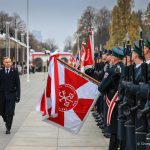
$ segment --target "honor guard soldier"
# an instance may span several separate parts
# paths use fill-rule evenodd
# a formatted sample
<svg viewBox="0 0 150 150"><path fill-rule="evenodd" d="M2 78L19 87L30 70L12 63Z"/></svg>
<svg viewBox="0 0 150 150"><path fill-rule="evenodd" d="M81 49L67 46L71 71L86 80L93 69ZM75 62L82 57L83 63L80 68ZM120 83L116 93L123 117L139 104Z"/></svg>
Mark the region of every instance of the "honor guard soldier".
<svg viewBox="0 0 150 150"><path fill-rule="evenodd" d="M115 104L116 101L118 97L118 87L120 79L121 72L120 61L123 57L123 51L119 48L113 48L112 51L111 61L112 67L105 73L104 77L99 86L98 89L103 95L105 95L108 106L107 119L107 123L110 127L111 132L110 130L111 135L109 145L109 150L117 150L118 146L117 131L117 108Z"/></svg>
<svg viewBox="0 0 150 150"><path fill-rule="evenodd" d="M136 130L135 128L136 142L136 150L149 150L150 148L150 137L149 139L150 125L149 121L150 117L150 105L149 101L150 95L150 83L149 85L150 77L150 39L150 35L148 35L144 43L144 45L145 46L141 47L143 53L142 53L144 57L143 62L141 66L141 75L142 79L138 85L135 84L130 86L129 91L137 95L136 104L137 105L133 108L136 108L136 119L135 124ZM132 107L131 111L133 109Z"/></svg>
<svg viewBox="0 0 150 150"><path fill-rule="evenodd" d="M134 42L134 46L132 54L132 60L134 64L134 66L133 64L130 71L131 73L131 79L129 82L125 83L125 98L124 96L123 104L121 104L123 111L124 115L125 115L127 120L124 124L124 125L126 128L126 148L129 150L135 149L136 150L137 145L136 142L137 144L138 139L135 134L135 130L137 127L137 115L136 117L137 111L138 106L137 108L136 106L138 102L136 101L137 93L132 92L130 91L130 87L133 85L138 85L142 80L142 78L141 65L143 61L142 50L140 47L139 41L135 41L137 42Z"/></svg>
<svg viewBox="0 0 150 150"><path fill-rule="evenodd" d="M118 93L119 94L118 99L116 103L117 106L118 104L118 136L117 134L119 141L119 146L120 150L126 150L126 129L124 125L124 124L126 121L126 117L123 113L123 109L119 106L122 104L125 94L125 89L123 85L122 86L122 82L127 81L128 83L131 79L131 70L132 66L131 53L131 46L127 40L127 44L123 49L124 53L124 57L122 61L124 65L124 67L122 69L121 73L120 82L119 86Z"/></svg>
<svg viewBox="0 0 150 150"><path fill-rule="evenodd" d="M145 85L145 87L147 83L148 85L148 92L146 100L147 98L147 100L143 110L140 111L144 114L142 114L144 117L145 118L143 122L142 127L139 127L145 129L146 133L147 131L146 140L146 150L149 150L150 148L150 99L149 101L150 97L150 34L148 34L144 42L144 56L147 66L147 81L148 81ZM141 90L144 91L146 90ZM143 131L142 129L141 131ZM143 86L144 88L144 85Z"/></svg>

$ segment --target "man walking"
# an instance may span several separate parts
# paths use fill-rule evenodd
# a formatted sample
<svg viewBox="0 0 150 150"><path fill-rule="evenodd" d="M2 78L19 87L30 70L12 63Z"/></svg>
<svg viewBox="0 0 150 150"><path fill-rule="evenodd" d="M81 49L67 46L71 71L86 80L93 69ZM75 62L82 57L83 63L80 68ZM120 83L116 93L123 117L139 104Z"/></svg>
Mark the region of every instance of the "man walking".
<svg viewBox="0 0 150 150"><path fill-rule="evenodd" d="M15 108L15 103L18 103L20 100L20 81L18 71L13 68L12 67L12 62L10 58L8 57L4 57L3 62L4 67L0 70L0 114L2 117L5 123L6 127L6 134L10 134L12 132L10 132L12 124Z"/></svg>

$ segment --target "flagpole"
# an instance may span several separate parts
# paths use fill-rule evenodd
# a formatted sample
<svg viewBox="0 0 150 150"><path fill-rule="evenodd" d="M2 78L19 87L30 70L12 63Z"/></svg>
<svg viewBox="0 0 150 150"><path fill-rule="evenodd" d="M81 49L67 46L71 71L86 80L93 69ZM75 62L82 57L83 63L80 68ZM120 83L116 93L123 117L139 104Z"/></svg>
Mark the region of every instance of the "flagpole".
<svg viewBox="0 0 150 150"><path fill-rule="evenodd" d="M30 80L29 75L29 1L27 0L27 82L31 81Z"/></svg>
<svg viewBox="0 0 150 150"><path fill-rule="evenodd" d="M92 42L92 57L94 62L94 31L93 27L91 27L92 33L92 38L91 36L92 40L91 39Z"/></svg>
<svg viewBox="0 0 150 150"><path fill-rule="evenodd" d="M99 83L100 85L100 82L91 77L84 73L75 68L63 61L58 58L56 59L63 64L64 64L72 70L78 72L80 75L89 79L93 82L98 85Z"/></svg>

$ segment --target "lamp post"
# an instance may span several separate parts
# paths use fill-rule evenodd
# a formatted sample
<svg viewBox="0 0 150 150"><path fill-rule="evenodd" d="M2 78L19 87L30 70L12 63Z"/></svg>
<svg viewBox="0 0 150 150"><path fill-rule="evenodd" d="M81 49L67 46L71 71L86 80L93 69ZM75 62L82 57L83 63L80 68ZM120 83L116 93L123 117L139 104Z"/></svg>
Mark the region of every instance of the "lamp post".
<svg viewBox="0 0 150 150"><path fill-rule="evenodd" d="M22 60L24 63L25 59L25 55L24 46L22 46ZM24 33L21 33L21 42L24 43Z"/></svg>
<svg viewBox="0 0 150 150"><path fill-rule="evenodd" d="M16 63L17 61L18 62L18 42L16 42L16 43L15 56L15 61L16 61L15 63L18 64ZM18 40L18 36L17 35L18 29L15 28L15 37L16 41Z"/></svg>
<svg viewBox="0 0 150 150"><path fill-rule="evenodd" d="M30 80L29 75L29 26L28 28L29 24L29 0L27 0L27 39L26 37L27 41L27 82L31 81Z"/></svg>
<svg viewBox="0 0 150 150"><path fill-rule="evenodd" d="M94 61L94 48L95 50L94 43L94 29L91 25L90 30L90 31L92 35L91 34L91 39L92 51L92 57Z"/></svg>
<svg viewBox="0 0 150 150"><path fill-rule="evenodd" d="M6 56L9 57L10 57L10 42L9 29L10 22L6 22Z"/></svg>

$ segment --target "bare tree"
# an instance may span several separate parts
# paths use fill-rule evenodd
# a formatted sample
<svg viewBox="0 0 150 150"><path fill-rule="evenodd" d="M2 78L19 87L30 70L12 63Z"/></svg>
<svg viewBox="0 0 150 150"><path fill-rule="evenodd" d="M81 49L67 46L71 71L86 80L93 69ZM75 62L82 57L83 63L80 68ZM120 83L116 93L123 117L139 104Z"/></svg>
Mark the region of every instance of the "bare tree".
<svg viewBox="0 0 150 150"><path fill-rule="evenodd" d="M0 11L0 28L1 32L6 32L6 23L7 21L11 21L11 17L8 15L9 14L3 11Z"/></svg>
<svg viewBox="0 0 150 150"><path fill-rule="evenodd" d="M95 19L94 21L96 30L95 37L95 46L98 46L98 48L100 44L105 45L107 40L109 39L109 29L111 18L111 12L105 7L101 8L95 15Z"/></svg>
<svg viewBox="0 0 150 150"><path fill-rule="evenodd" d="M33 35L34 34L30 34L29 37L29 41L31 48L35 50L36 51L42 51L42 47L40 42L37 40L36 39Z"/></svg>
<svg viewBox="0 0 150 150"><path fill-rule="evenodd" d="M57 48L58 50L58 48L57 44L56 44L54 39L52 39L48 38L45 43L47 43L45 44L49 47L47 47L49 51L50 50L52 52L54 52Z"/></svg>
<svg viewBox="0 0 150 150"><path fill-rule="evenodd" d="M90 7L86 7L88 8L83 12L83 14L79 20L78 22L78 26L77 33L80 34L80 46L83 40L84 42L87 38L88 34L88 29L92 26L94 25L95 9L94 8L89 6Z"/></svg>
<svg viewBox="0 0 150 150"><path fill-rule="evenodd" d="M69 36L65 39L64 44L65 42L64 51L72 50L70 49L72 49L72 38L73 37Z"/></svg>
<svg viewBox="0 0 150 150"><path fill-rule="evenodd" d="M25 23L24 22L17 13L14 13L12 17L11 23L11 27L15 29L15 28L19 30L20 31L24 31L26 27Z"/></svg>

